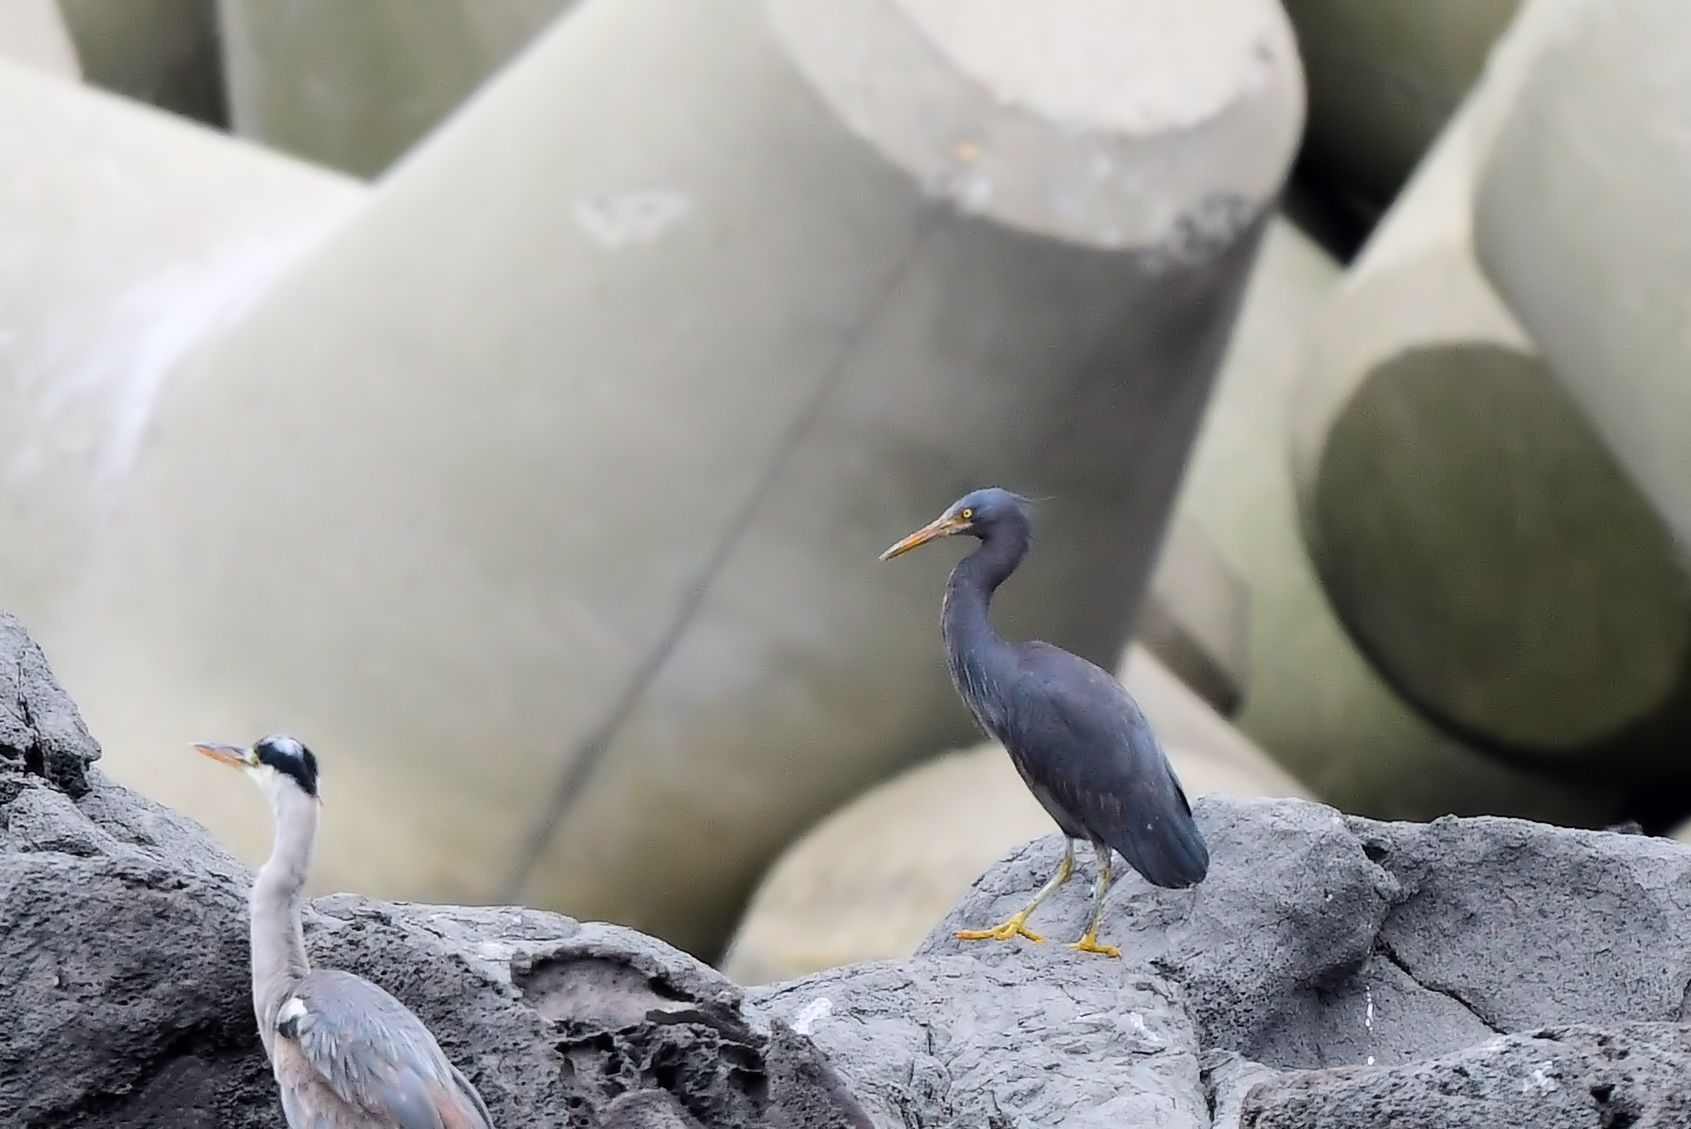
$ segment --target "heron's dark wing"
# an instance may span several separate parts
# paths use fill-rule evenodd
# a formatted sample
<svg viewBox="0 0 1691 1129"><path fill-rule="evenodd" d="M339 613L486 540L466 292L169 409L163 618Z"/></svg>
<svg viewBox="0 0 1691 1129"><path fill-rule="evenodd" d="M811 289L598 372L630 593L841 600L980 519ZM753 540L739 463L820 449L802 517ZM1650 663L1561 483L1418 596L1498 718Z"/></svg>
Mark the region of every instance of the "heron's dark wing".
<svg viewBox="0 0 1691 1129"><path fill-rule="evenodd" d="M343 1104L392 1129L491 1129L491 1120L477 1092L446 1058L432 1034L410 1010L380 987L351 973L318 969L301 980L282 1008L277 1020L277 1073L287 1105L290 1087L295 1101L310 1110L312 1084L318 1083ZM285 1078L282 1073L294 1054L316 1077ZM342 1123L325 1114L319 1122L327 1129L337 1129Z"/></svg>
<svg viewBox="0 0 1691 1129"><path fill-rule="evenodd" d="M1019 676L1009 694L1005 738L1033 784L1043 789L1095 839L1107 843L1152 884L1174 888L1193 885L1208 873L1208 850L1193 819L1189 802L1144 714L1115 677L1079 657L1043 642L1016 643Z"/></svg>

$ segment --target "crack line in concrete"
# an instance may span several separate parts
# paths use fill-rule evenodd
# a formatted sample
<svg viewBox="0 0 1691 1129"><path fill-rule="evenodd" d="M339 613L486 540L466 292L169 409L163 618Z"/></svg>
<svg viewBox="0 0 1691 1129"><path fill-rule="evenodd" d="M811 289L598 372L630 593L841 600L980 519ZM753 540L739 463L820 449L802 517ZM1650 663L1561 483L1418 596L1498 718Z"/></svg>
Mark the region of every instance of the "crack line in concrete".
<svg viewBox="0 0 1691 1129"><path fill-rule="evenodd" d="M920 253L946 213L942 204L929 204L917 222L915 234L861 319L846 330L839 354L827 369L782 436L742 506L732 515L720 538L685 591L660 636L632 671L629 680L601 721L570 748L553 792L506 878L499 900L513 904L544 854L560 822L586 788L596 768L692 624L716 580L784 468L818 418L832 392L850 370L863 341L899 295Z"/></svg>

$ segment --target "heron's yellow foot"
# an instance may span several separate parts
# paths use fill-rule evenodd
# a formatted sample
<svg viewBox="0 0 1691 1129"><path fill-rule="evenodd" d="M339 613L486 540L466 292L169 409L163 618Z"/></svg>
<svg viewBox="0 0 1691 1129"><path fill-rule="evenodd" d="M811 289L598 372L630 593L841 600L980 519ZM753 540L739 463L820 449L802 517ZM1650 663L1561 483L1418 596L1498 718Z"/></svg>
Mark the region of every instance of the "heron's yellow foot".
<svg viewBox="0 0 1691 1129"><path fill-rule="evenodd" d="M1117 947L1105 944L1099 942L1095 931L1088 931L1080 940L1067 947L1079 952L1095 953L1111 957L1120 958L1120 952Z"/></svg>
<svg viewBox="0 0 1691 1129"><path fill-rule="evenodd" d="M1011 940L1019 935L1035 943L1043 943L1044 938L1028 930L1025 925L1028 916L1027 912L1019 912L1000 924L986 930L966 930L958 931L953 935L960 940Z"/></svg>

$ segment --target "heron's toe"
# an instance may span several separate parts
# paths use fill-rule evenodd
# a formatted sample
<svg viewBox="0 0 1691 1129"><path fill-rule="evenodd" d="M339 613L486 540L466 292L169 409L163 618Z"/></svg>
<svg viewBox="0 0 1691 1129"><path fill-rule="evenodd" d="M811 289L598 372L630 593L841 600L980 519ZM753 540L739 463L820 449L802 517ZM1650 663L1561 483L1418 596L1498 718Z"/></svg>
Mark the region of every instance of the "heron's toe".
<svg viewBox="0 0 1691 1129"><path fill-rule="evenodd" d="M1117 947L1099 942L1094 934L1090 933L1068 947L1078 952L1093 953L1115 958L1119 958L1121 954Z"/></svg>
<svg viewBox="0 0 1691 1129"><path fill-rule="evenodd" d="M1020 936L1034 943L1044 943L1044 938L1025 927L1026 914L1017 914L1003 923L985 930L959 930L953 935L960 940L991 940L1008 941Z"/></svg>

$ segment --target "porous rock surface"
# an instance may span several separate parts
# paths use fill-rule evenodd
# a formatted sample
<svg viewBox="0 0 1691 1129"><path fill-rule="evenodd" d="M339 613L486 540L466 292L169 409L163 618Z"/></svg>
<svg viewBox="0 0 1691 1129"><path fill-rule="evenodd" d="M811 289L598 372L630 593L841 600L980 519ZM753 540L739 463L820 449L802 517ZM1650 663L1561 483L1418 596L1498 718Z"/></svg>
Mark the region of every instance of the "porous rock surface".
<svg viewBox="0 0 1691 1129"><path fill-rule="evenodd" d="M1193 891L1158 891L1130 873L1112 892L1101 934L1123 950L1123 961L1085 961L1077 974L1094 980L1084 997L1106 1001L1136 978L1161 977L1184 1004L1195 1030L1212 1124L1249 1129L1496 1126L1685 1126L1691 1074L1684 1069L1691 970L1691 852L1669 839L1553 828L1504 818L1443 819L1427 824L1379 823L1300 801L1204 798L1195 806L1213 854L1211 876ZM1055 836L1029 843L984 875L920 948L921 960L963 951L993 970L1047 960L1081 932L1086 918L1090 864L1034 916L1031 927L1049 937L1046 945L959 943L952 931L1001 920L1028 898L1061 857Z"/></svg>
<svg viewBox="0 0 1691 1129"><path fill-rule="evenodd" d="M246 920L249 873L194 822L110 782L92 765L100 751L17 620L0 612L0 993L7 1015L0 1027L0 1124L19 1129L168 1126L178 1129L267 1129L279 1124L280 1110L255 1027L249 994ZM359 971L389 989L416 1010L479 1088L500 1126L857 1129L868 1126L839 1078L808 1039L743 1014L740 990L704 965L636 932L525 909L400 905L338 895L315 900L306 919L307 944L318 964Z"/></svg>
<svg viewBox="0 0 1691 1129"><path fill-rule="evenodd" d="M959 943L951 931L1000 919L1027 898L1061 855L1055 836L1024 845L988 871L910 959L849 966L749 990L669 947L629 930L524 909L397 905L342 894L314 901L306 940L318 962L367 974L413 1006L477 1085L502 1126L634 1129L1090 1129L1138 1124L1168 1129L1616 1129L1666 1129L1691 1124L1691 1028L1685 1025L1691 965L1691 850L1672 841L1487 818L1384 825L1302 801L1201 798L1196 807L1214 856L1210 877L1194 891L1155 891L1129 873L1111 895L1103 931L1124 959L1083 958L1060 945L1079 933L1087 911L1090 863L1032 919L1048 943ZM279 1112L252 1020L247 983L246 870L190 820L108 782L93 765L99 749L18 622L0 612L0 1000L0 1124L20 1129L167 1126L194 1128L275 1126Z"/></svg>
<svg viewBox="0 0 1691 1129"><path fill-rule="evenodd" d="M1272 1083L1250 1096L1240 1129L1358 1129L1383 1125L1396 1129L1455 1129L1506 1126L1512 1129L1666 1129L1691 1123L1691 1030L1681 1024L1641 1023L1620 1025L1607 1031L1588 1026L1553 1027L1492 1042L1428 1062L1390 1069L1343 1069L1297 1075Z"/></svg>
<svg viewBox="0 0 1691 1129"><path fill-rule="evenodd" d="M1049 945L1011 962L987 963L943 955L851 966L752 992L762 1011L807 1029L832 1060L844 1066L875 1126L933 1129L1113 1129L1120 1126L1209 1127L1200 1078L1197 1031L1179 991L1167 978L1141 966L1100 967Z"/></svg>

